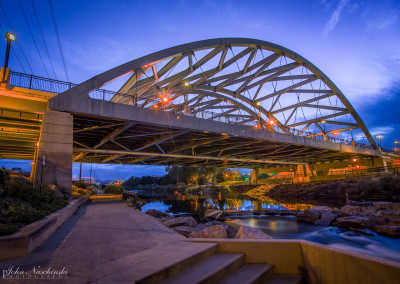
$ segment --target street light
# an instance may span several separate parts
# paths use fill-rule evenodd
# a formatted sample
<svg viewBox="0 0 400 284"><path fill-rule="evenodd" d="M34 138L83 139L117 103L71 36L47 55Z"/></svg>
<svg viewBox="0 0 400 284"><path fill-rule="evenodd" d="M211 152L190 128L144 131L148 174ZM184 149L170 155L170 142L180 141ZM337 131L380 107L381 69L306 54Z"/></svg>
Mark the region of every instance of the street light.
<svg viewBox="0 0 400 284"><path fill-rule="evenodd" d="M11 42L15 40L16 38L14 34L7 32L6 31L5 36L7 39L7 44L5 57L4 66L2 82L5 82L6 70L8 66L9 56L11 46Z"/></svg>
<svg viewBox="0 0 400 284"><path fill-rule="evenodd" d="M383 135L377 135L376 137L378 140L378 146L381 147L381 140L383 137Z"/></svg>

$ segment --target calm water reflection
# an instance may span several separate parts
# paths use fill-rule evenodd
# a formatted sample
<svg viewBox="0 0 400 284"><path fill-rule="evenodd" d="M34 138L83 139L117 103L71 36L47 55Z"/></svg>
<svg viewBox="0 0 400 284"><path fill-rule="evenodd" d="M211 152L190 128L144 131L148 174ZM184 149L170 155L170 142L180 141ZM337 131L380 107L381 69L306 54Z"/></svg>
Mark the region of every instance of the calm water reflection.
<svg viewBox="0 0 400 284"><path fill-rule="evenodd" d="M312 224L301 223L296 221L295 217L291 216L265 216L261 217L255 216L256 217L229 218L225 221L233 226L238 226L243 225L260 229L264 231L275 238L282 239L303 239L347 250L359 252L400 262L400 240L379 235L373 236L367 236L340 228L329 226L316 226ZM212 195L199 192L196 194L184 194L177 192L173 194L168 194L158 197L153 193L150 197L148 193L138 192L139 197L146 199L147 204L142 207L142 211L147 211L149 209L154 209L173 214L188 213L203 213L208 208L215 208L225 211L253 211L270 209L275 210L289 209L292 210L305 210L317 205L329 205L334 208L339 208L343 205L338 202L328 204L318 201L290 201L284 200L278 201L265 196L260 199L256 200L242 194L237 194L230 192L217 192Z"/></svg>

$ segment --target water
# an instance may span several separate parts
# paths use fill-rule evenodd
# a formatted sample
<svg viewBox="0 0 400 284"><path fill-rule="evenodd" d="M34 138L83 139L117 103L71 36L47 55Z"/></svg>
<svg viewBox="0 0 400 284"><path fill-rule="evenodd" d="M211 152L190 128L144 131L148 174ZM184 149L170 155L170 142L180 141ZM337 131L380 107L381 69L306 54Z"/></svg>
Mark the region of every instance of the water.
<svg viewBox="0 0 400 284"><path fill-rule="evenodd" d="M302 239L334 247L366 254L391 260L400 262L400 239L392 238L380 235L368 236L355 232L333 226L316 226L312 224L297 222L295 216L254 216L252 217L231 217L226 219L227 223L233 226L238 226L243 225L255 228L259 228L276 239ZM203 213L208 208L216 208L227 212L234 211L254 211L268 209L279 211L287 209L292 210L302 210L311 208L317 205L329 205L333 208L340 208L343 204L336 202L325 203L320 201L304 201L300 200L294 201L290 201L282 200L278 201L264 196L260 199L252 199L242 194L236 194L216 192L206 194L203 192L194 193L189 195L176 192L175 194L167 194L160 198L142 196L140 192L138 196L147 199L147 204L142 207L142 211L145 212L149 209L154 209L172 214L191 213Z"/></svg>

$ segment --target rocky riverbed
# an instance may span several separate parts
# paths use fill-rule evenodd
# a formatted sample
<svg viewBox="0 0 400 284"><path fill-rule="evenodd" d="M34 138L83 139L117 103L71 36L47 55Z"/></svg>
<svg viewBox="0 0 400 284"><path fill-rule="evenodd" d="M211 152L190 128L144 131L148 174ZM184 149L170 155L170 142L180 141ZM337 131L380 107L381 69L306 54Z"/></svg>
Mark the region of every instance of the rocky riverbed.
<svg viewBox="0 0 400 284"><path fill-rule="evenodd" d="M261 230L244 226L236 228L223 222L224 218L224 212L214 209L207 209L204 216L196 216L196 219L191 216L175 216L167 213L152 209L149 209L146 213L152 217L159 218L162 223L167 226L186 237L191 238L220 238L243 239L271 239L272 237Z"/></svg>
<svg viewBox="0 0 400 284"><path fill-rule="evenodd" d="M299 212L296 217L297 221L311 223L318 225L335 225L339 227L343 227L367 235L373 235L374 232L395 237L400 237L400 203L384 202L364 202L348 201L345 206L338 210L333 210L332 208L325 206L318 206Z"/></svg>

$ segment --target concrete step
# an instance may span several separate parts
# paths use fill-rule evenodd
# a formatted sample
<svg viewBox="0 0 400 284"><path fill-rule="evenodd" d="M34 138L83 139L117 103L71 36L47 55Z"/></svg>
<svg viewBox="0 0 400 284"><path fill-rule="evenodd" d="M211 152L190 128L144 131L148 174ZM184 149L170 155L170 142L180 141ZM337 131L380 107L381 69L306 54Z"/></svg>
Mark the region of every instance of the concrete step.
<svg viewBox="0 0 400 284"><path fill-rule="evenodd" d="M303 279L302 275L275 275L266 282L266 284L299 284L303 283Z"/></svg>
<svg viewBox="0 0 400 284"><path fill-rule="evenodd" d="M273 265L267 264L246 264L241 267L222 280L219 284L261 284L266 282L273 274Z"/></svg>
<svg viewBox="0 0 400 284"><path fill-rule="evenodd" d="M174 283L178 284L187 283L195 284L202 283L212 284L213 283L217 283L225 277L243 265L244 261L244 254L231 254L226 253L221 254L216 254L204 260L184 271L169 279L161 283L170 284Z"/></svg>
<svg viewBox="0 0 400 284"><path fill-rule="evenodd" d="M147 263L142 263L144 270L149 265L152 267L151 272L147 272L145 276L135 280L137 284L143 283L159 283L159 282L174 276L200 262L208 259L215 254L218 244L209 243L190 243L188 247L185 241L181 247L171 254L167 255L159 254L157 258Z"/></svg>

